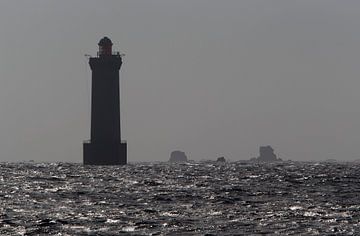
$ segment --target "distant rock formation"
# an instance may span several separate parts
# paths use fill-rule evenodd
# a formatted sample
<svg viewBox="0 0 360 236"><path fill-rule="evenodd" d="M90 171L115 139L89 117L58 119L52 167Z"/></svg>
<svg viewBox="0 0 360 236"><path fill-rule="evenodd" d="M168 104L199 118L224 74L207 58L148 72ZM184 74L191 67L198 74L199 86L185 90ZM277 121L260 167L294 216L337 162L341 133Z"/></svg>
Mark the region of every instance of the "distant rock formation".
<svg viewBox="0 0 360 236"><path fill-rule="evenodd" d="M282 161L279 157L278 159L277 157L274 153L274 149L270 146L260 146L259 151L259 157L256 158L252 158L251 161L265 162L269 162Z"/></svg>
<svg viewBox="0 0 360 236"><path fill-rule="evenodd" d="M226 161L225 157L218 157L216 161L217 162L226 162Z"/></svg>
<svg viewBox="0 0 360 236"><path fill-rule="evenodd" d="M169 162L173 163L186 162L188 161L187 157L184 152L180 151L172 151L170 157Z"/></svg>

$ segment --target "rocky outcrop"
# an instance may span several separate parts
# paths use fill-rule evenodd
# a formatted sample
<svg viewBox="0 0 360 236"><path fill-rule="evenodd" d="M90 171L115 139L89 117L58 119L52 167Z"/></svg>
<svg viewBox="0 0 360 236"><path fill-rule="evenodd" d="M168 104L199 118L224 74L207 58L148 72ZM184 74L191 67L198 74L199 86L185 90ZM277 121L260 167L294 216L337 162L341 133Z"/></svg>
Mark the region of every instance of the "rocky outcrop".
<svg viewBox="0 0 360 236"><path fill-rule="evenodd" d="M173 163L186 162L188 161L187 157L184 152L180 151L172 151L170 157L169 162Z"/></svg>
<svg viewBox="0 0 360 236"><path fill-rule="evenodd" d="M226 161L225 157L218 157L216 161L217 162L226 162Z"/></svg>
<svg viewBox="0 0 360 236"><path fill-rule="evenodd" d="M279 158L274 154L274 149L270 146L260 146L259 151L259 157L250 159L253 161L264 162L268 162L283 161Z"/></svg>

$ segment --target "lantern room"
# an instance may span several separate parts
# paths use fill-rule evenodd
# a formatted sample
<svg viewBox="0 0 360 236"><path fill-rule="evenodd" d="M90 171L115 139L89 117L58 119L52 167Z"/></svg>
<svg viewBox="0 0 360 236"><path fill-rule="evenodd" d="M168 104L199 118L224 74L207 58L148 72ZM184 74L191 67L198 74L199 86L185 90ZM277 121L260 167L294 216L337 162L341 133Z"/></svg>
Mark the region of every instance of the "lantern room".
<svg viewBox="0 0 360 236"><path fill-rule="evenodd" d="M111 41L108 37L105 37L101 39L98 44L99 48L99 50L98 55L101 56L111 56L112 54L112 45L113 45Z"/></svg>

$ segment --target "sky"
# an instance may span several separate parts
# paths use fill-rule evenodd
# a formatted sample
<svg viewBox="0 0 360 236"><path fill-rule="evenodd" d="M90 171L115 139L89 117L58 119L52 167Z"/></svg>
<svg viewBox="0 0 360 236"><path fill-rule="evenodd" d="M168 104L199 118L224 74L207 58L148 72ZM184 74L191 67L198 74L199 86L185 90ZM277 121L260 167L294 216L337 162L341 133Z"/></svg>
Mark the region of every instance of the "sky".
<svg viewBox="0 0 360 236"><path fill-rule="evenodd" d="M280 159L304 161L334 159L351 160L360 159L360 29L360 1L354 0L221 0L126 0L101 1L91 0L0 0L0 161L13 161L82 162L82 142L90 138L90 100L91 72L85 54L96 55L100 38L107 36L113 41L113 49L125 54L120 74L122 138L128 141L128 158L130 162L147 161L166 161L174 150L184 151L192 160L215 159L222 156L229 160L243 160L258 156L259 145L271 145Z"/></svg>

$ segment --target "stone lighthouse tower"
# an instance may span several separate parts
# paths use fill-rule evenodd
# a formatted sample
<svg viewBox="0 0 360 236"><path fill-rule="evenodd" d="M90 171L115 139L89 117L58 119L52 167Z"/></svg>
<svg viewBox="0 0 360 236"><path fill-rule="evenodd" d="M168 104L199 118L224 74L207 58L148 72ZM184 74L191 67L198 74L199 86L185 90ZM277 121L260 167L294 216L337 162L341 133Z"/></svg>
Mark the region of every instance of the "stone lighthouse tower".
<svg viewBox="0 0 360 236"><path fill-rule="evenodd" d="M121 142L120 119L120 100L119 77L119 73L122 63L122 58L120 54L112 52L112 41L107 37L103 37L99 43L99 51L97 57L90 57L89 64L92 71L91 115L91 139L83 144L83 160L84 164L95 165L123 165L127 163L127 143Z"/></svg>

